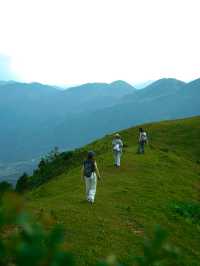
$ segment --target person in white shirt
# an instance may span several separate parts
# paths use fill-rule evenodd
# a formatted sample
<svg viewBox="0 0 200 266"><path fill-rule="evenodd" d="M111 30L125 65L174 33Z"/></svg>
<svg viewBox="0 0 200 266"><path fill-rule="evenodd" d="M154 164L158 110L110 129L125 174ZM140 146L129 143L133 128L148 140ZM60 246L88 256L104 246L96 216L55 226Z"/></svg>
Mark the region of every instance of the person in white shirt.
<svg viewBox="0 0 200 266"><path fill-rule="evenodd" d="M138 143L138 153L140 154L144 154L144 149L145 143L146 145L148 140L147 138L147 134L144 130L143 128L139 128L139 132Z"/></svg>
<svg viewBox="0 0 200 266"><path fill-rule="evenodd" d="M113 151L114 157L114 164L116 167L120 167L121 156L122 154L123 143L119 134L117 132L117 135L116 133L112 142Z"/></svg>

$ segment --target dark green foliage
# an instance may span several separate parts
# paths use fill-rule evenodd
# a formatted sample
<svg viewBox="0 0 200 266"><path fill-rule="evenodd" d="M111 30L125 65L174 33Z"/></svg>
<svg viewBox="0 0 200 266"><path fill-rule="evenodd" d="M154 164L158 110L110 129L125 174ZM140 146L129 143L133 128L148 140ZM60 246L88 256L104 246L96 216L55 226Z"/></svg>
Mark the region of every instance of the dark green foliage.
<svg viewBox="0 0 200 266"><path fill-rule="evenodd" d="M192 222L192 223L199 224L200 226L200 203L194 202L179 202L172 204L172 207L171 207L173 211L174 212L179 215Z"/></svg>
<svg viewBox="0 0 200 266"><path fill-rule="evenodd" d="M3 182L0 182L0 199L4 194L6 192L14 190L13 189L11 184L5 181L1 181Z"/></svg>
<svg viewBox="0 0 200 266"><path fill-rule="evenodd" d="M54 225L50 230L46 230L44 226L37 222L24 212L22 201L19 197L13 194L6 196L0 209L0 265L4 266L8 265L23 266L68 266L74 266L74 260L70 253L66 251L63 245L64 241L64 231L60 225Z"/></svg>
<svg viewBox="0 0 200 266"><path fill-rule="evenodd" d="M25 172L18 180L16 184L16 191L19 192L23 192L29 187L28 180L28 176Z"/></svg>
<svg viewBox="0 0 200 266"><path fill-rule="evenodd" d="M81 159L83 160L85 153L86 152L82 152L82 150L70 151L60 153L58 152L58 148L55 148L55 149L48 153L47 156L42 158L38 165L38 167L30 178L25 172L18 180L16 186L16 191L19 192L23 192L23 191L37 187L51 179L51 178L56 176L62 173L67 170L72 168L80 163Z"/></svg>
<svg viewBox="0 0 200 266"><path fill-rule="evenodd" d="M6 181L2 181L1 183L0 181L0 193L12 190L12 185Z"/></svg>
<svg viewBox="0 0 200 266"><path fill-rule="evenodd" d="M167 241L168 235L167 231L163 229L159 226L156 226L154 234L153 239L146 239L144 243L144 255L139 257L136 257L135 259L138 266L147 266L168 265L183 265L182 263L178 264L180 259L180 255L177 249L167 244Z"/></svg>
<svg viewBox="0 0 200 266"><path fill-rule="evenodd" d="M75 151L71 151L65 152L59 154L50 152L47 156L48 157L42 158L42 159L39 164L38 167L34 173L28 180L28 185L27 189L31 189L35 187L37 187L46 182L52 178L59 175L65 171L71 169L81 163L81 159L82 161L84 157L83 152L79 150Z"/></svg>
<svg viewBox="0 0 200 266"><path fill-rule="evenodd" d="M143 255L141 256L137 256L132 259L132 264L130 265L137 266L164 266L168 265L169 266L173 265L173 266L177 265L182 266L184 265L184 261L182 260L182 256L180 252L177 248L172 246L168 243L168 239L169 235L167 231L162 228L158 225L155 228L154 233L152 239L148 238L145 239L143 245ZM104 261L99 263L98 266L123 266L121 263L117 262L117 260L115 256L110 256Z"/></svg>
<svg viewBox="0 0 200 266"><path fill-rule="evenodd" d="M42 158L38 165L38 168L34 171L33 175L29 177L25 174L19 178L19 179L16 186L16 191L18 192L22 192L39 186L46 182L52 178L57 176L74 168L81 165L88 152L91 148L89 147L96 145L98 146L98 154L104 153L104 152L108 150L109 146L107 145L101 145L99 148L99 142L97 141L92 143L92 145L89 145L85 148L77 149L73 151L68 151L60 153L58 152L57 148L47 154L47 156Z"/></svg>

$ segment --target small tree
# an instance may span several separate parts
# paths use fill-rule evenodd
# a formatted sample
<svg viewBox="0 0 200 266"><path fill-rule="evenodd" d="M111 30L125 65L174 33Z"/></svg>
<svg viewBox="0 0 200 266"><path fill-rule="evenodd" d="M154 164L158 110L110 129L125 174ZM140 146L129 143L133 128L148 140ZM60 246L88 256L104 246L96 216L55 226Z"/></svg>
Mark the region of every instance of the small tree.
<svg viewBox="0 0 200 266"><path fill-rule="evenodd" d="M47 161L50 162L51 162L59 156L59 148L58 147L54 147L54 149L49 152L46 158Z"/></svg>
<svg viewBox="0 0 200 266"><path fill-rule="evenodd" d="M12 191L12 185L6 181L2 181L1 183L0 181L0 197L2 197L6 191L7 192Z"/></svg>
<svg viewBox="0 0 200 266"><path fill-rule="evenodd" d="M43 169L41 168L45 167L46 163L44 158L42 158L39 163L38 166L39 169Z"/></svg>
<svg viewBox="0 0 200 266"><path fill-rule="evenodd" d="M51 225L48 231L45 224L40 223L36 220L25 210L23 201L19 195L12 194L8 194L4 196L0 205L0 266L9 266L13 265L18 266L65 266L75 266L74 258L68 250L67 250L64 237L65 233L64 228L60 225L54 222L51 217L48 218Z"/></svg>
<svg viewBox="0 0 200 266"><path fill-rule="evenodd" d="M21 192L25 191L28 187L28 177L27 173L23 173L23 174L18 180L16 184L16 190L17 192Z"/></svg>

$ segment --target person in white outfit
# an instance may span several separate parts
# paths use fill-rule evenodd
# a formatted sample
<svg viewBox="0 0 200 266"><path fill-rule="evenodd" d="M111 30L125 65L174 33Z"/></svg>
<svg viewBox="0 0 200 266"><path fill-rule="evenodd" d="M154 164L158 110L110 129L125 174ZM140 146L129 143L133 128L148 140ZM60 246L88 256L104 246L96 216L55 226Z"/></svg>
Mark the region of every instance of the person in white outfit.
<svg viewBox="0 0 200 266"><path fill-rule="evenodd" d="M116 133L112 142L113 151L114 157L114 164L116 167L120 167L120 162L122 153L123 143L119 134L117 132L117 135Z"/></svg>
<svg viewBox="0 0 200 266"><path fill-rule="evenodd" d="M138 143L138 154L144 154L145 152L145 144L148 144L148 141L147 134L144 130L143 128L139 128L139 132Z"/></svg>
<svg viewBox="0 0 200 266"><path fill-rule="evenodd" d="M86 193L86 198L88 202L93 203L94 203L96 191L97 181L97 176L100 181L101 178L97 165L95 158L95 154L93 151L89 151L88 154L87 159L83 162L82 173L81 172L82 177L85 181Z"/></svg>

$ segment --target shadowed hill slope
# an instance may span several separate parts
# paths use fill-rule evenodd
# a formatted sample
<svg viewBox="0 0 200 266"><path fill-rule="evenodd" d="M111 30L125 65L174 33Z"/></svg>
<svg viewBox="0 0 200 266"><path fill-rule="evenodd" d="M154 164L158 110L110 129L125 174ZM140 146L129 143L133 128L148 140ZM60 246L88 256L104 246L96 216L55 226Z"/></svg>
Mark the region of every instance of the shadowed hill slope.
<svg viewBox="0 0 200 266"><path fill-rule="evenodd" d="M81 150L84 154L88 150L94 149L97 154L97 161L103 177L103 183L98 184L95 206L91 207L85 200L84 186L80 178L80 171L82 159L77 159L76 166L63 172L63 174L25 195L30 209L34 210L35 214L40 216L41 212L46 213L51 213L57 221L63 224L65 228L66 238L70 249L77 254L78 265L93 265L98 259L114 253L126 265L131 265L132 256L141 254L144 233L150 234L157 223L170 230L170 240L181 249L184 255L185 266L194 265L198 266L200 258L199 245L200 247L199 227L178 216L174 216L170 208L172 202L195 202L199 203L200 197L199 187L200 183L200 144L199 140L200 132L200 116L190 119L171 121L145 125L150 137L150 143L144 156L136 154L137 146L137 136L138 128L131 128L121 132L125 146L122 159L121 169L114 169L111 145L112 136L110 135L85 147Z"/></svg>

